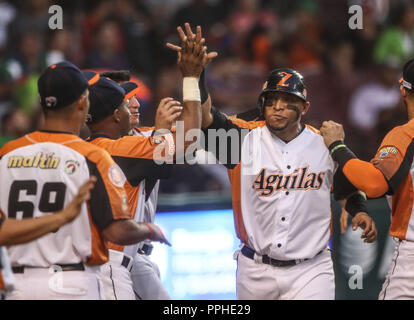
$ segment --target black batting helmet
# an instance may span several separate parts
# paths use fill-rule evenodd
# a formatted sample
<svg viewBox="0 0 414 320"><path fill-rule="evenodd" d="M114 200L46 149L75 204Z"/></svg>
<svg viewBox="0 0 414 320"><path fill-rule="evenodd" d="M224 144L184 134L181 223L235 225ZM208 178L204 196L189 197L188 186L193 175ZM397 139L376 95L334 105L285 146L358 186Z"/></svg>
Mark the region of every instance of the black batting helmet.
<svg viewBox="0 0 414 320"><path fill-rule="evenodd" d="M259 108L263 117L264 113L264 102L266 93L271 92L283 92L292 94L296 96L302 100L306 102L307 91L306 90L303 76L298 72L292 69L288 68L279 68L272 71L269 75L265 83L264 83L262 91L259 97Z"/></svg>

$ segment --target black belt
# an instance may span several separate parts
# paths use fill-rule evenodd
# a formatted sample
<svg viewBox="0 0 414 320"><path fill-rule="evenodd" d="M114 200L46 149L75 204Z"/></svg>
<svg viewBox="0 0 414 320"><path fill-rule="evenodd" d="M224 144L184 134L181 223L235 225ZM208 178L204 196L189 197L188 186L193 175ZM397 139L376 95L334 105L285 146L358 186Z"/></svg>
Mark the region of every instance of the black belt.
<svg viewBox="0 0 414 320"><path fill-rule="evenodd" d="M85 268L83 263L81 262L77 264L55 264L54 266L60 267L61 269L61 271L85 271ZM18 273L16 274L23 273L24 273L25 268L32 269L38 267L26 266L13 266L12 269L13 273Z"/></svg>
<svg viewBox="0 0 414 320"><path fill-rule="evenodd" d="M274 259L266 255L262 255L262 261L263 263L278 267L284 267L293 266L305 261L309 260L310 259L290 260L285 260L287 261ZM245 256L249 258L254 260L255 251L247 246L243 246L241 250L241 253ZM317 254L316 256L323 252L325 250L323 250L318 253Z"/></svg>
<svg viewBox="0 0 414 320"><path fill-rule="evenodd" d="M140 247L137 252L140 254L151 255L153 249L153 245L149 244L144 244L141 249Z"/></svg>

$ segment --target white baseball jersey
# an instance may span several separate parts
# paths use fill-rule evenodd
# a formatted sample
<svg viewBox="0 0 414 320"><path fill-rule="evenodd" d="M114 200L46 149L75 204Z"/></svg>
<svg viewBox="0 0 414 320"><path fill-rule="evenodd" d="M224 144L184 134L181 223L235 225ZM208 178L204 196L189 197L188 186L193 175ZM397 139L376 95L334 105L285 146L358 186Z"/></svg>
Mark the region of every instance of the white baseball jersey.
<svg viewBox="0 0 414 320"><path fill-rule="evenodd" d="M81 262L92 265L99 265L108 261L108 249L101 233L113 220L130 218L126 193L123 187L125 180L123 173L111 158L107 152L90 144L71 134L51 132L38 131L6 144L0 151L0 175L2 179L0 186L0 208L9 218L20 219L38 217L56 212L64 208L77 193L80 186L93 174L98 178L87 204L83 204L80 215L72 222L63 226L57 230L29 243L10 247L8 251L12 266L48 267L55 264L75 264Z"/></svg>
<svg viewBox="0 0 414 320"><path fill-rule="evenodd" d="M223 129L228 132L233 129L240 133L246 128L247 135L232 140L226 148L219 146L219 150L209 150L216 154L219 161L223 163L222 153L228 153L227 166L232 187L233 208L236 231L241 241L261 255L266 255L277 260L288 260L312 258L328 246L330 235L331 212L330 203L330 194L336 169L322 138L314 128L308 126L294 139L287 144L270 132L263 121L247 122L239 119L229 118L215 110L213 123L208 129ZM230 157L238 152L242 156L230 164ZM211 139L206 129L208 147ZM239 151L235 146L240 147Z"/></svg>
<svg viewBox="0 0 414 320"><path fill-rule="evenodd" d="M150 179L148 178L141 182L141 187L140 189L145 200L143 214L141 222L148 222L153 223L155 218L160 180L155 178ZM133 136L141 136L150 137L154 131L154 127L143 127L139 128L135 128L131 131Z"/></svg>

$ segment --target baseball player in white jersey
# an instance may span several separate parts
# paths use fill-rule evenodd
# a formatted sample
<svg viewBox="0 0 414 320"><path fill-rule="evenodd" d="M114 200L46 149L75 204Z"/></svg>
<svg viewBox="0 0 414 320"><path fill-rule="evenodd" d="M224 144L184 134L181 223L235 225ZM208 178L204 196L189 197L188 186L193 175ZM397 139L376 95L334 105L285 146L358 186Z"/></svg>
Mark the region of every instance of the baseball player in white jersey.
<svg viewBox="0 0 414 320"><path fill-rule="evenodd" d="M300 124L301 117L309 108L302 76L292 69L285 68L272 71L265 84L260 99L262 114L265 120L248 122L237 119L229 119L214 108L203 123L209 141L208 129L237 130L240 134L240 139L223 150L208 150L215 152L220 162L226 164L232 186L234 216L237 234L242 242L242 246L235 256L238 262L237 277L237 299L334 299L335 291L333 265L328 247L331 220L330 195L332 184L337 199L347 197L347 210L354 216L353 225L364 227L363 237L369 242L376 240L376 230L372 219L366 214L365 199L356 189L351 187L339 172L335 175L335 165L317 130L309 126ZM238 159L232 162L229 158L235 154ZM235 147L241 147L239 159ZM227 161L222 159L223 153L228 156ZM243 140L243 128L246 135Z"/></svg>
<svg viewBox="0 0 414 320"><path fill-rule="evenodd" d="M10 247L8 251L15 280L15 289L8 295L7 299L103 299L103 293L100 277L100 266L108 260L107 240L123 245L136 243L148 238L168 243L161 231L154 225L139 224L131 220L126 193L124 188L125 176L107 152L82 140L77 136L89 110L88 87L98 78L92 78L88 81L76 66L68 62L62 62L47 68L39 78L38 87L45 118L44 129L7 143L0 151L0 173L3 182L0 186L0 207L9 219L21 219L44 216L62 209L76 194L79 186L93 174L97 180L88 204L83 204L79 216L71 222L38 239L31 242Z"/></svg>
<svg viewBox="0 0 414 320"><path fill-rule="evenodd" d="M377 238L376 226L366 212L365 196L348 182L342 173L337 170L317 129L301 124L301 117L310 109L303 77L297 72L287 67L271 71L259 98L261 121L246 121L233 117L228 117L212 107L210 98L203 106L202 127L205 133L206 149L214 153L219 162L227 166L232 187L234 220L237 234L242 243L241 249L234 254L238 264L236 286L238 299L334 299L335 293L333 265L328 247L331 220L330 195L332 184L336 199L347 198L347 211L353 216L353 228L359 226L364 229L362 236L369 243ZM190 26L186 24L187 40L195 39ZM180 52L181 48L167 43L168 48ZM179 35L183 41L184 33L178 27Z"/></svg>
<svg viewBox="0 0 414 320"><path fill-rule="evenodd" d="M90 199L90 189L92 189L96 181L96 177L92 177L84 183L75 197L62 211L56 212L50 215L44 216L37 218L27 218L22 220L10 219L5 220L5 216L0 209L0 300L5 299L7 293L14 289L14 278L7 252L6 246L16 245L32 241L48 233L58 229L63 225L70 222L79 215L83 202Z"/></svg>
<svg viewBox="0 0 414 320"><path fill-rule="evenodd" d="M340 169L354 186L365 192L371 198L386 196L391 209L391 223L389 232L396 242L395 251L390 268L379 296L380 300L414 299L414 273L413 268L414 260L414 179L414 66L414 58L405 64L403 71L403 76L399 83L402 97L406 106L409 120L406 124L393 128L384 138L374 158L370 162L360 161L344 143L345 134L342 126L332 121L324 122L321 131L325 142L331 152L332 156L338 164Z"/></svg>

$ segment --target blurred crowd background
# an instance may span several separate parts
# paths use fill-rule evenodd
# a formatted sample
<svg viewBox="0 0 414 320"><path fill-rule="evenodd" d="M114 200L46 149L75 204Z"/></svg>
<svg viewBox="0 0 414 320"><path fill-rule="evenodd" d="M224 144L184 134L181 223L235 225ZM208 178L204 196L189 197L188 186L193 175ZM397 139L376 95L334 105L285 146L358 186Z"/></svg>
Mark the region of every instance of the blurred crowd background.
<svg viewBox="0 0 414 320"><path fill-rule="evenodd" d="M347 133L346 142L362 159L369 160L375 154L376 148L388 130L407 121L406 110L400 96L398 82L404 62L414 56L414 1L396 0L105 0L82 0L60 1L38 0L0 0L0 145L37 128L42 121L37 92L37 77L46 66L66 59L85 69L128 69L144 84L141 105L141 125L152 125L156 108L161 98L169 96L181 98L181 77L176 65L176 55L165 46L166 42L178 44L176 27L187 22L202 27L209 51L216 51L220 54L206 70L206 79L214 105L228 114L236 114L256 107L259 93L269 71L278 67L292 67L304 75L311 107L304 121L318 128L324 120L333 120L343 124ZM175 193L229 190L225 171L214 166L197 166L177 166L170 183L162 184L162 193ZM363 8L363 30L351 30L348 25L349 17L348 8L356 3ZM63 30L50 30L48 9L55 3L63 8Z"/></svg>

